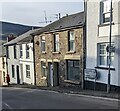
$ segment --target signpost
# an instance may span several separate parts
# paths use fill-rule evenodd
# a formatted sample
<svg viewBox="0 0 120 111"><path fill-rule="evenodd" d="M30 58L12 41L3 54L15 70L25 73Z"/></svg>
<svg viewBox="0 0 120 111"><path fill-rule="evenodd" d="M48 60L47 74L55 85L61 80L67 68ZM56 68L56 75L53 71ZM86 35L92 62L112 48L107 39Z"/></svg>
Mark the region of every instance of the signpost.
<svg viewBox="0 0 120 111"><path fill-rule="evenodd" d="M94 79L95 80L94 83L94 91L95 89L96 81L97 77L97 73L96 69L85 69L85 78L88 79L86 78L90 79Z"/></svg>

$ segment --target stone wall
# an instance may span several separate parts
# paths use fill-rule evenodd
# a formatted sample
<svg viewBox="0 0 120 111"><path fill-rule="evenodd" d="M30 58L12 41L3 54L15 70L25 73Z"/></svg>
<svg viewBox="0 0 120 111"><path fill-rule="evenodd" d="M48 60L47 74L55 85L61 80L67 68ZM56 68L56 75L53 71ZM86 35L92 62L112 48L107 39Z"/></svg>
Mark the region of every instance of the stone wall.
<svg viewBox="0 0 120 111"><path fill-rule="evenodd" d="M75 34L75 52L69 52L68 49L68 30L63 31L59 32L57 32L59 35L60 48L60 52L59 53L53 52L54 43L53 38L53 33L42 34L40 35L35 36L35 41L34 39L35 47L35 56L36 72L36 84L40 86L48 86L48 73L49 75L48 70L48 64L50 61L53 65L54 62L58 62L59 64L59 85L63 85L68 84L65 80L66 80L66 59L79 60L80 60L80 64L81 70L80 68L80 73L82 76L82 70L83 62L82 64L83 52L83 28L79 28L77 29L73 29ZM41 46L40 38L43 34L46 38L46 51L45 53L41 53L40 44ZM46 77L43 78L41 74L41 61L45 62L46 64Z"/></svg>

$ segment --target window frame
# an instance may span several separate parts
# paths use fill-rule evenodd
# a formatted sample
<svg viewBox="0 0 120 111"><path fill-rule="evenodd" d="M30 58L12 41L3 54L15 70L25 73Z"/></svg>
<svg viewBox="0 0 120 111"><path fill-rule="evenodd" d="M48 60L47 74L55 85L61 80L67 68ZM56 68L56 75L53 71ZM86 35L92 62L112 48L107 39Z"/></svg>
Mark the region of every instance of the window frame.
<svg viewBox="0 0 120 111"><path fill-rule="evenodd" d="M68 51L75 51L75 40L75 35L74 30L70 30L69 32L68 30ZM73 33L73 37L72 37L71 37L71 33ZM73 47L71 49L71 43ZM73 38L74 38L73 40L72 38Z"/></svg>
<svg viewBox="0 0 120 111"><path fill-rule="evenodd" d="M109 43L99 43L97 44L97 49L98 51L97 51L98 53L97 53L97 65L98 67L107 67L110 66L108 65L108 61L109 61L109 52L107 52L106 48L109 45ZM104 49L105 52L104 54L100 54L100 45L105 45L105 49ZM100 60L100 56L104 56L105 57L105 65L100 64L100 62L101 60ZM111 53L111 56L113 58L113 60L115 59L115 52L113 52ZM113 62L111 61L111 68L114 68L114 61ZM113 42L111 43L112 46L115 46L115 44ZM111 59L112 60L112 59Z"/></svg>
<svg viewBox="0 0 120 111"><path fill-rule="evenodd" d="M29 45L30 44L26 44L26 59L29 59L30 58Z"/></svg>
<svg viewBox="0 0 120 111"><path fill-rule="evenodd" d="M15 45L13 46L14 52L14 59L17 59L17 46Z"/></svg>
<svg viewBox="0 0 120 111"><path fill-rule="evenodd" d="M15 65L12 65L12 78L15 78Z"/></svg>
<svg viewBox="0 0 120 111"><path fill-rule="evenodd" d="M26 74L26 78L30 78L31 74L30 73L30 65L26 65ZM27 66L29 66L29 70L27 67Z"/></svg>
<svg viewBox="0 0 120 111"><path fill-rule="evenodd" d="M110 7L111 3L110 0L103 0L101 1L100 2L100 24L105 24L110 22L110 12L111 8L110 10L111 6ZM105 14L107 16L108 14L108 17L105 17ZM109 4L110 5L107 5L107 1ZM113 20L113 15L112 17L112 22ZM108 10L109 8L109 12ZM112 6L112 8L113 8L113 7ZM106 9L106 10L105 11L105 9Z"/></svg>
<svg viewBox="0 0 120 111"><path fill-rule="evenodd" d="M55 35L54 33L54 52L59 52L60 50L60 36L57 32Z"/></svg>
<svg viewBox="0 0 120 111"><path fill-rule="evenodd" d="M41 45L40 44L41 47L41 52L45 52L46 50L46 37L44 35L40 37L41 43L40 41ZM43 46L44 46L44 47L43 48Z"/></svg>
<svg viewBox="0 0 120 111"><path fill-rule="evenodd" d="M41 62L41 73L42 77L46 77L46 63L42 61ZM44 74L43 75L43 73L44 73Z"/></svg>
<svg viewBox="0 0 120 111"><path fill-rule="evenodd" d="M23 58L23 47L21 43L20 48L20 58Z"/></svg>
<svg viewBox="0 0 120 111"><path fill-rule="evenodd" d="M79 60L66 60L67 66L66 68L67 68L67 77L66 78L67 80L70 80L70 81L80 81L80 61ZM69 68L71 68L74 71L74 69L76 69L77 68L79 72L79 74L77 76L79 76L79 78L78 79L72 78L72 79L69 77L70 75L68 71L69 71ZM75 66L75 62L78 62L79 64L78 66ZM69 64L71 62L71 64ZM75 74L74 76L76 76ZM68 63L69 62L69 63Z"/></svg>

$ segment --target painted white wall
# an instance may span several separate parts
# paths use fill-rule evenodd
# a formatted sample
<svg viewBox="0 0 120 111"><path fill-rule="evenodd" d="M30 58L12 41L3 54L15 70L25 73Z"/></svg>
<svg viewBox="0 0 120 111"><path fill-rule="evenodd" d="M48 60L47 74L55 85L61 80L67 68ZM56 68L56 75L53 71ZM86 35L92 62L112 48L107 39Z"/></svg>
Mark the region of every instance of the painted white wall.
<svg viewBox="0 0 120 111"><path fill-rule="evenodd" d="M18 64L19 68L19 72L20 76L19 74L20 78L20 84L26 83L29 84L34 84L34 69L33 54L33 45L34 44L30 43L28 44L30 48L29 49L30 58L27 59L26 56L26 44L22 44L23 50L23 56L24 57L20 58L20 45L17 45L17 59L14 59L14 51L13 46L9 46L9 53L10 51L9 55L9 59L7 59L8 63L8 72L10 75L10 77L11 81L9 82L17 84L17 75L16 68ZM26 65L30 65L30 78L26 78ZM15 65L15 78L12 78L12 65Z"/></svg>
<svg viewBox="0 0 120 111"><path fill-rule="evenodd" d="M30 57L26 59L26 44L22 44L23 52L23 56L24 57L20 58L20 63L22 66L21 74L23 78L23 82L29 84L34 84L34 68L33 55L33 44L31 43L27 44L29 45L29 51ZM27 78L26 75L26 65L30 65L30 78Z"/></svg>
<svg viewBox="0 0 120 111"><path fill-rule="evenodd" d="M108 42L109 40L109 26L98 26L100 25L99 21L100 11L100 0L87 0L87 55L86 64L86 68L94 69L97 65L97 43ZM117 30L119 30L118 27L120 27L120 22L118 18L120 17L120 14L117 12L120 12L120 10L118 8L118 1L114 0L113 0L113 21L114 25L112 27L112 42L116 43L115 44L116 51L115 52L115 58L114 63L115 71L111 71L111 84L113 85L120 86L120 82L119 84L118 81L120 78L119 73L120 75L120 68L119 70L120 63L119 59L120 55L117 51L119 50L120 52L120 45L119 47L120 41L120 31ZM97 70L100 74L100 78L96 81L102 83L107 83L108 71L108 70L101 69L97 69ZM88 81L94 81L92 80L88 79L90 80Z"/></svg>
<svg viewBox="0 0 120 111"><path fill-rule="evenodd" d="M7 59L8 67L8 73L10 76L10 83L14 83L17 84L17 73L16 68L18 64L19 67L19 48L17 44L16 48L17 46L16 50L17 48L17 57L15 60L14 55L14 46L10 46L8 47L9 53L9 58ZM15 76L16 77L12 78L12 65L16 66L15 67ZM21 81L21 78L20 79Z"/></svg>

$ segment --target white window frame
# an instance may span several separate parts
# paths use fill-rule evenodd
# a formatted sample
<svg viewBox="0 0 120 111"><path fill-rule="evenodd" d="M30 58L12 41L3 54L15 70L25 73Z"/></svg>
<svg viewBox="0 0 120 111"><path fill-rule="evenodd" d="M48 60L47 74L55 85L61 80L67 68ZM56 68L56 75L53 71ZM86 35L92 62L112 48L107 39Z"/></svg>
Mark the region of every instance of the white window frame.
<svg viewBox="0 0 120 111"><path fill-rule="evenodd" d="M17 46L15 45L13 46L14 54L14 59L18 58L17 57Z"/></svg>
<svg viewBox="0 0 120 111"><path fill-rule="evenodd" d="M23 56L23 48L21 44L20 46L20 58L24 57Z"/></svg>
<svg viewBox="0 0 120 111"><path fill-rule="evenodd" d="M26 44L26 58L29 59L30 57L29 46L29 44Z"/></svg>
<svg viewBox="0 0 120 111"><path fill-rule="evenodd" d="M41 64L41 73L42 77L46 77L46 63L42 61ZM44 69L44 73L43 75L43 71Z"/></svg>
<svg viewBox="0 0 120 111"><path fill-rule="evenodd" d="M100 7L101 15L100 13L101 18L100 19L102 20L100 20L102 24L109 23L110 22L110 13L111 4L110 0L102 0L100 3ZM108 21L106 21L104 20L107 18L109 19ZM105 18L105 16L106 16L106 17Z"/></svg>
<svg viewBox="0 0 120 111"><path fill-rule="evenodd" d="M54 34L54 52L59 52L60 51L59 40L59 34Z"/></svg>
<svg viewBox="0 0 120 111"><path fill-rule="evenodd" d="M109 54L106 49L106 48L109 44L110 43L99 43L97 44L98 48L98 50L97 59L98 57L97 61L98 67L108 67L109 55ZM111 57L111 60L113 59L113 62L111 61L111 68L114 68L114 62L115 56L114 58L115 54L113 51L111 54L112 59ZM100 57L101 57L104 56L105 58L105 65L100 64ZM102 50L100 49L100 45L105 45L105 49ZM103 54L99 52L101 51L100 50L102 51L100 52L105 52ZM110 45L114 46L114 43L113 43Z"/></svg>
<svg viewBox="0 0 120 111"><path fill-rule="evenodd" d="M68 34L68 51L75 51L75 37L73 29L72 31L69 31ZM73 48L71 49L70 45L71 47L71 43L73 43ZM73 36L73 37L72 38L72 36Z"/></svg>
<svg viewBox="0 0 120 111"><path fill-rule="evenodd" d="M40 40L41 38L41 52L45 52L46 50L45 46L46 44L46 40L45 36L41 36ZM43 46L44 46L44 47L43 48Z"/></svg>
<svg viewBox="0 0 120 111"><path fill-rule="evenodd" d="M30 78L30 65L26 65L26 78ZM29 68L28 69L28 67L29 67Z"/></svg>

